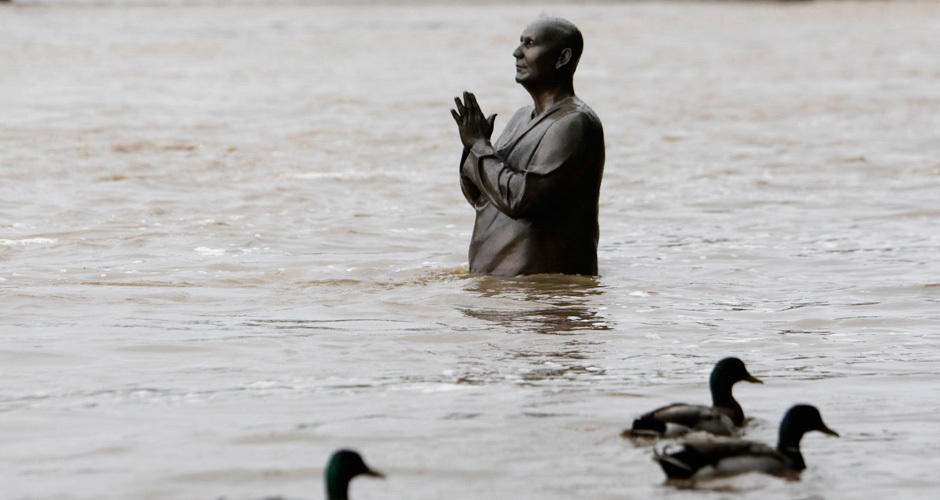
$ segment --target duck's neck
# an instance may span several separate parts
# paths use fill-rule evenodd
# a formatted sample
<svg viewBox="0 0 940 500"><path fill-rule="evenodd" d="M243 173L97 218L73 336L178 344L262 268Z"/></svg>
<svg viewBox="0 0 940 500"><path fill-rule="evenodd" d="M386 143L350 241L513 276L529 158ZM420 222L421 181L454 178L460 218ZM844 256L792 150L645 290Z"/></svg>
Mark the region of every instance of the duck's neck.
<svg viewBox="0 0 940 500"><path fill-rule="evenodd" d="M738 426L742 425L744 420L744 415L743 410L732 395L732 389L733 383L729 384L714 372L710 378L710 387L713 406L729 416L734 424Z"/></svg>
<svg viewBox="0 0 940 500"><path fill-rule="evenodd" d="M341 472L337 466L331 465L328 470L326 476L327 500L348 500L348 486L351 478L345 477Z"/></svg>
<svg viewBox="0 0 940 500"><path fill-rule="evenodd" d="M800 448L800 442L804 434L803 430L796 427L789 419L785 419L781 424L778 441L777 449L792 461L792 468L796 470L801 470L805 469L805 463Z"/></svg>
<svg viewBox="0 0 940 500"><path fill-rule="evenodd" d="M348 500L348 483L338 484L334 483L327 486L327 500Z"/></svg>

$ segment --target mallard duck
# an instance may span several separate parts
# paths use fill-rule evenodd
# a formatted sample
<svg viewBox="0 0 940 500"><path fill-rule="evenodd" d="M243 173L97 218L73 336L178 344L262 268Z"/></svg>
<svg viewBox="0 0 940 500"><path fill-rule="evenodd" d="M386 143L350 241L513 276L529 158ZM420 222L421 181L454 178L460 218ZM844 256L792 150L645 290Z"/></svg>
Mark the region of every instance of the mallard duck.
<svg viewBox="0 0 940 500"><path fill-rule="evenodd" d="M631 428L623 432L623 437L677 437L692 431L703 431L717 435L733 435L738 427L744 423L744 412L732 395L732 387L736 382L764 383L749 374L743 362L735 357L728 357L721 360L716 364L710 376L709 383L713 406L693 405L678 403L663 407L644 414L634 420Z"/></svg>
<svg viewBox="0 0 940 500"><path fill-rule="evenodd" d="M365 463L358 452L346 449L337 450L332 456L325 472L325 478L327 494L327 500L348 500L348 483L358 475L363 474L380 478L384 478L383 474L369 468Z"/></svg>
<svg viewBox="0 0 940 500"><path fill-rule="evenodd" d="M787 411L780 426L778 444L776 449L761 443L738 439L716 439L707 441L685 442L680 450L667 453L656 452L655 458L670 479L695 479L738 474L748 472L760 472L776 475L796 475L806 467L800 449L800 441L805 433L814 430L838 437L837 433L826 426L817 408L810 405L796 405Z"/></svg>

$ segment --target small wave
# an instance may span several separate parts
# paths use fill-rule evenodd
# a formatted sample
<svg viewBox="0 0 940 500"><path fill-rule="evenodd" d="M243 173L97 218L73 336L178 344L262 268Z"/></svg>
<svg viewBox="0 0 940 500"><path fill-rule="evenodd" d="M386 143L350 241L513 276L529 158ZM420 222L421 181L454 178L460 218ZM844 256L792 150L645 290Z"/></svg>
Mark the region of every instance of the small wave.
<svg viewBox="0 0 940 500"><path fill-rule="evenodd" d="M225 249L216 249L203 246L202 247L198 247L193 250L196 252L205 255L216 256L225 254Z"/></svg>
<svg viewBox="0 0 940 500"><path fill-rule="evenodd" d="M342 180L350 180L359 181L385 179L399 179L403 177L403 174L398 174L383 172L369 172L347 171L339 172L317 172L291 173L278 175L275 179L279 181L293 179L319 179Z"/></svg>
<svg viewBox="0 0 940 500"><path fill-rule="evenodd" d="M23 246L33 244L49 244L58 242L54 239L36 237L38 238L28 238L17 240L4 239L0 239L0 246Z"/></svg>

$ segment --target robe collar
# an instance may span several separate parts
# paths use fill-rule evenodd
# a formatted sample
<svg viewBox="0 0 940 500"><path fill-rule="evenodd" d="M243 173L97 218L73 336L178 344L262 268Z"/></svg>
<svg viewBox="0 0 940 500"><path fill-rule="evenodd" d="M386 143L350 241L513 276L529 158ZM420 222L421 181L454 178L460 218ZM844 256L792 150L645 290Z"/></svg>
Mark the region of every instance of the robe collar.
<svg viewBox="0 0 940 500"><path fill-rule="evenodd" d="M507 152L515 147L516 144L532 129L548 117L563 107L573 105L574 97L570 97L558 102L550 108L546 110L522 128L515 137L510 140L498 150L502 153Z"/></svg>

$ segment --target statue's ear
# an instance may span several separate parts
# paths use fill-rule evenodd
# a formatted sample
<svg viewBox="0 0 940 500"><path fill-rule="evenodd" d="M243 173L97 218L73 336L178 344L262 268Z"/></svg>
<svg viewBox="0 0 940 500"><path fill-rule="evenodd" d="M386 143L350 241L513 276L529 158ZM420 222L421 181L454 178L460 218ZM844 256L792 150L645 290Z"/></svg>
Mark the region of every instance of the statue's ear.
<svg viewBox="0 0 940 500"><path fill-rule="evenodd" d="M555 64L555 69L560 69L571 61L572 54L572 50L569 48L563 48Z"/></svg>

